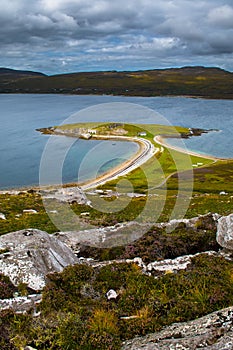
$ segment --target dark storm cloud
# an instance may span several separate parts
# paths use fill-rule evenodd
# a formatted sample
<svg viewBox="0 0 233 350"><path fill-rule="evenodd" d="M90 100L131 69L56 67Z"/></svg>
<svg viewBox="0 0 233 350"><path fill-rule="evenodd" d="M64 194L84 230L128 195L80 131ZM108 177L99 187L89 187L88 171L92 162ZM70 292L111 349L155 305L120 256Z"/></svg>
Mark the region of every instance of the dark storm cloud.
<svg viewBox="0 0 233 350"><path fill-rule="evenodd" d="M52 73L70 71L101 69L133 69L159 67L188 64L218 65L233 70L232 61L233 46L232 42L233 24L233 7L230 0L222 1L198 0L194 1L184 0L119 0L115 2L108 0L33 0L29 2L25 0L0 0L0 34L1 66L11 66L15 68L38 69Z"/></svg>

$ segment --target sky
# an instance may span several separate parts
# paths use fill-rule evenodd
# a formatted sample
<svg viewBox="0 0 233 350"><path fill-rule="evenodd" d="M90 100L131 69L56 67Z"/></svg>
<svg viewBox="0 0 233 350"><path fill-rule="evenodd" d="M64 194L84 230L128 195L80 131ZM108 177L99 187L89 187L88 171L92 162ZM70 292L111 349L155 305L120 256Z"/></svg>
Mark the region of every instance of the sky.
<svg viewBox="0 0 233 350"><path fill-rule="evenodd" d="M60 0L0 0L0 66L16 69L23 69L43 72L49 75L82 71L127 70L151 69L199 65L220 67L233 72L233 0L227 0Z"/></svg>

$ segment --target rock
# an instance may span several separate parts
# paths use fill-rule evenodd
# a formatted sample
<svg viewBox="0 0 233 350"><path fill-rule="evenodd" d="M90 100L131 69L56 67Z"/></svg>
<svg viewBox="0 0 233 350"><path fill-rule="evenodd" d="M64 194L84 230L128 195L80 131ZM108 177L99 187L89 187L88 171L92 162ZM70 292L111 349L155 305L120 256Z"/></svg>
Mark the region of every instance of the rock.
<svg viewBox="0 0 233 350"><path fill-rule="evenodd" d="M118 296L118 295L115 290L111 289L106 293L106 296L109 301L112 300L116 300Z"/></svg>
<svg viewBox="0 0 233 350"><path fill-rule="evenodd" d="M233 349L233 306L219 311L217 311L198 319L192 321L180 323L175 323L170 326L164 328L162 331L139 338L140 337L124 342L123 345L122 350L164 350L177 349L192 350L200 348L211 350L217 350L222 349L227 350Z"/></svg>
<svg viewBox="0 0 233 350"><path fill-rule="evenodd" d="M32 309L36 310L37 305L41 302L42 298L41 294L33 294L33 295L17 297L8 299L0 299L0 310L5 310L10 308L11 309L18 313L24 313L31 310Z"/></svg>
<svg viewBox="0 0 233 350"><path fill-rule="evenodd" d="M60 272L65 267L79 262L77 258L70 248L69 248L55 237L46 232L34 229L28 229L6 234L0 237L0 249L7 249L9 251L0 255L0 272L9 277L13 284L17 285L22 282L28 284L28 286L34 290L41 290L45 285L47 274L53 272Z"/></svg>
<svg viewBox="0 0 233 350"><path fill-rule="evenodd" d="M143 261L142 258L138 257L133 258L135 259L126 259L126 262L129 263L133 263L137 264L140 268L145 269L146 269L146 266Z"/></svg>
<svg viewBox="0 0 233 350"><path fill-rule="evenodd" d="M154 226L159 227L160 227L168 229L170 231L171 231L176 228L179 224L183 224L188 228L195 228L196 225L201 221L206 222L204 221L212 220L214 225L216 225L218 220L220 216L221 215L217 214L208 213L204 215L199 215L198 217L194 217L189 219L173 219L168 222L163 223L159 223Z"/></svg>
<svg viewBox="0 0 233 350"><path fill-rule="evenodd" d="M0 219L5 220L6 220L6 216L2 213L0 213Z"/></svg>
<svg viewBox="0 0 233 350"><path fill-rule="evenodd" d="M175 272L179 270L186 269L189 264L191 263L191 258L194 256L192 255L188 255L184 256L178 257L174 259L167 259L160 261L156 261L148 264L146 268L147 271L150 272L152 271L157 272L161 272L165 273L169 271L170 273Z"/></svg>
<svg viewBox="0 0 233 350"><path fill-rule="evenodd" d="M90 212L83 212L79 214L81 215L79 216L85 216L83 217L88 216L90 215Z"/></svg>
<svg viewBox="0 0 233 350"><path fill-rule="evenodd" d="M192 258L201 254L215 255L219 255L214 251L210 251L206 252L198 253L194 255L187 255L178 257L174 259L166 259L149 263L146 267L146 272L163 273L171 273L176 272L180 270L186 269L189 264L191 264L191 260Z"/></svg>
<svg viewBox="0 0 233 350"><path fill-rule="evenodd" d="M61 202L66 202L71 203L76 202L79 204L87 205L91 205L91 203L86 196L82 189L76 186L77 187L72 187L62 188L51 190L41 190L40 193L42 195L43 199L55 199Z"/></svg>
<svg viewBox="0 0 233 350"><path fill-rule="evenodd" d="M70 247L75 250L79 249L80 245L91 246L89 247L108 248L110 247L126 245L139 238L142 236L142 230L147 231L151 226L151 224L145 223L139 223L132 221L130 222L122 223L111 226L102 227L98 227L77 231L71 231L59 232L55 233L57 239L58 239L65 243Z"/></svg>
<svg viewBox="0 0 233 350"><path fill-rule="evenodd" d="M233 250L233 214L228 215L230 216L225 216L221 217L218 221L217 228L217 232L216 239L219 244L220 245L224 248L231 250Z"/></svg>
<svg viewBox="0 0 233 350"><path fill-rule="evenodd" d="M32 214L37 214L38 212L36 210L32 209L27 209L23 210L23 213Z"/></svg>

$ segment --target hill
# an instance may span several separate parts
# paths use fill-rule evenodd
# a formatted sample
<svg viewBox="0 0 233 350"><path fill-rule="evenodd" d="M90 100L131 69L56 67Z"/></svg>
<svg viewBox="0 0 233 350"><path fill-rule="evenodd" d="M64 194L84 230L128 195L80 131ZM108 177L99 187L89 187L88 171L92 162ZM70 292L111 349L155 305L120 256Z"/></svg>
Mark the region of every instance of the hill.
<svg viewBox="0 0 233 350"><path fill-rule="evenodd" d="M52 93L75 94L83 95L86 94L105 94L135 96L188 96L210 98L233 99L233 73L224 70L219 68L195 66L197 67L188 67L150 70L130 72L132 71L119 72L115 71L97 72L86 72L63 74L50 76L46 76L41 73L18 71L11 71L7 73L5 69L0 69L0 93Z"/></svg>
<svg viewBox="0 0 233 350"><path fill-rule="evenodd" d="M45 74L38 72L21 70L17 70L6 68L1 68L0 66L0 77L5 76L13 76L17 77L28 76L45 76Z"/></svg>

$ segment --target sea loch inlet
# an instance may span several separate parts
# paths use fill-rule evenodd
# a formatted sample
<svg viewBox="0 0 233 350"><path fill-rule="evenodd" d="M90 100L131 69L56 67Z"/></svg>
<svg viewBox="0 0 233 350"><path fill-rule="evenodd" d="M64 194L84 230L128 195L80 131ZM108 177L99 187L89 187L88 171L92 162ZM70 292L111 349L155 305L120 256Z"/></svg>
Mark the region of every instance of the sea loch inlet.
<svg viewBox="0 0 233 350"><path fill-rule="evenodd" d="M105 115L88 113L88 107L105 103L116 103L120 102L136 104L130 115L120 122L130 123L156 123L153 113L144 116L136 106L144 106L161 114L169 124L198 128L220 130L217 132L213 131L198 137L191 138L185 141L187 148L195 152L208 154L219 157L232 158L231 133L233 126L232 110L233 100L211 100L174 97L134 97L92 96L46 95L27 95L13 94L7 95L0 95L1 118L0 143L0 159L1 169L0 188L20 187L38 185L39 168L41 156L49 136L39 134L35 129L61 124L71 115L86 108L85 120L75 120L79 122L97 121L101 122L106 121L119 122L119 115L110 113ZM77 140L69 152L65 161L63 172L63 182L70 182L75 181L80 162L87 152L94 148L101 141L93 141ZM103 150L103 159L105 152L111 151L114 159L127 158L137 151L137 145L129 142L117 142L116 148L111 141L104 141ZM58 147L66 147L66 138L59 137ZM89 176L96 171L94 160L91 165ZM168 142L175 142L174 140Z"/></svg>

